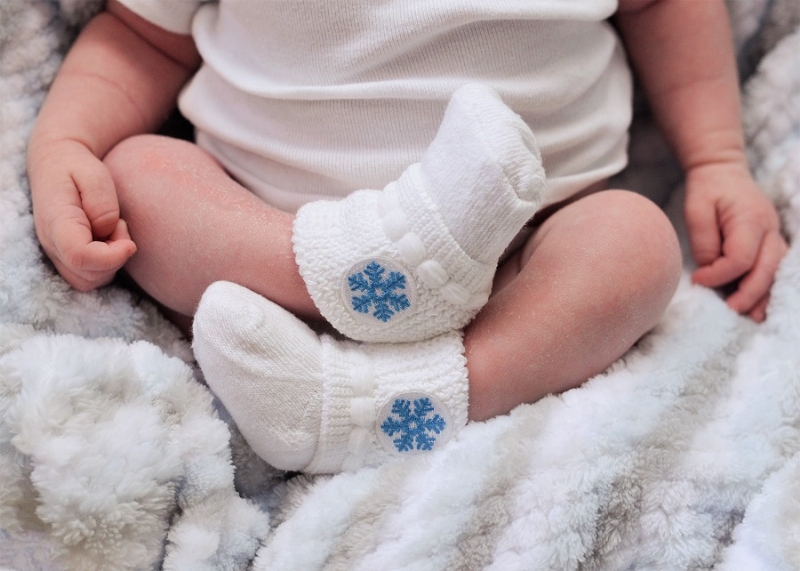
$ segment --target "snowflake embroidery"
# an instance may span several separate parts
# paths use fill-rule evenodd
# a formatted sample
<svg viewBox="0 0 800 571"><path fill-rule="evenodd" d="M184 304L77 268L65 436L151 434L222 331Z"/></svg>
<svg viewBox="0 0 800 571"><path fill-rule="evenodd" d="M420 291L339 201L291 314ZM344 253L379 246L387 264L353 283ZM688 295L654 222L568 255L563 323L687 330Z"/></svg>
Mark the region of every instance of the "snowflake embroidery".
<svg viewBox="0 0 800 571"><path fill-rule="evenodd" d="M411 400L397 398L392 405L391 415L387 417L381 425L381 430L390 437L399 436L391 441L399 452L406 452L414 450L431 450L436 442L436 436L442 433L445 429L447 424L444 418L438 414L430 414L436 411L429 398L425 397L413 400L413 413Z"/></svg>
<svg viewBox="0 0 800 571"><path fill-rule="evenodd" d="M397 292L406 289L406 276L400 272L390 271L388 277L384 278L385 268L373 259L363 270L348 276L348 284L351 291L363 293L365 295L354 295L351 301L353 309L360 313L369 313L371 307L374 307L373 316L384 323L391 319L397 312L407 309L411 304L406 294Z"/></svg>

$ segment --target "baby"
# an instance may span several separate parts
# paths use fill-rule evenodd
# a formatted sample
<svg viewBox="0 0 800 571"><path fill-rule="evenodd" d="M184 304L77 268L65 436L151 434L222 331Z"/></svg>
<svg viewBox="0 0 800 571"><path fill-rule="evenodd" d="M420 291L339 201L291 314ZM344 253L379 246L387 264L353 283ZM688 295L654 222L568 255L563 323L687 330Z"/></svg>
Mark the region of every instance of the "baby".
<svg viewBox="0 0 800 571"><path fill-rule="evenodd" d="M658 321L677 286L682 261L674 231L662 211L641 195L607 188L607 179L625 166L632 83L621 44L638 73L663 132L686 172L686 217L698 283L712 287L734 284L726 302L735 310L762 322L776 270L787 247L780 233L777 213L752 180L746 163L732 47L723 0L599 0L588 2L529 0L408 0L377 3L219 0L204 1L111 0L74 43L48 95L30 141L28 161L36 227L42 246L63 277L80 291L106 285L120 269L173 314L193 319L195 354L211 389L219 396L256 452L278 468L328 474L440 448L467 420L483 420L580 384L609 366ZM151 135L171 112L180 94L179 107L198 129L196 144ZM306 324L323 318L337 331L321 335Z"/></svg>

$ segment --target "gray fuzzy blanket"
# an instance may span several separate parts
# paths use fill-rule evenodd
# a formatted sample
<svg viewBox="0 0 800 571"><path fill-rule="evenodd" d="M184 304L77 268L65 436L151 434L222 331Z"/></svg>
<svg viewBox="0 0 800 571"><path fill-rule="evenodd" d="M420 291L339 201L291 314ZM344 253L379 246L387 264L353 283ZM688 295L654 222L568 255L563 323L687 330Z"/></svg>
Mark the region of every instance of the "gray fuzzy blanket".
<svg viewBox="0 0 800 571"><path fill-rule="evenodd" d="M76 31L99 6L98 0L1 0L0 9L0 570L151 570L429 570L800 569L800 250L794 240L775 282L768 320L760 326L731 312L715 292L689 284L689 262L682 283L661 323L610 369L579 388L517 409L507 416L469 426L438 453L330 478L281 474L254 457L201 381L185 339L146 301L115 285L86 295L70 290L43 258L34 235L24 160L25 144L42 99ZM729 0L742 75L746 132L751 162L761 186L779 207L790 240L800 231L800 4L795 0ZM617 182L622 186L650 189L664 204L684 239L675 169L645 116L635 125L630 168Z"/></svg>

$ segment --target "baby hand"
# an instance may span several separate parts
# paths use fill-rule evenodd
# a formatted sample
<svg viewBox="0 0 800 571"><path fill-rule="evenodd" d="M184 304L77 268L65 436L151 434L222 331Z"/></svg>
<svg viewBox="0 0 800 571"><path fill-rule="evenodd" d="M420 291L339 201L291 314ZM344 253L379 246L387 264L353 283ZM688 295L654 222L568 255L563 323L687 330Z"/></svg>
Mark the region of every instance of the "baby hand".
<svg viewBox="0 0 800 571"><path fill-rule="evenodd" d="M736 163L716 163L696 167L687 172L685 214L693 256L698 266L692 277L695 283L710 287L719 287L730 283L734 289L727 297L727 304L738 313L747 315L759 323L765 319L770 290L779 264L789 248L781 234L779 217L773 205L757 186L745 165Z"/></svg>
<svg viewBox="0 0 800 571"><path fill-rule="evenodd" d="M64 279L77 290L86 291L105 285L111 281L116 273L137 250L125 223L119 216L119 206L113 181L105 165L85 146L75 141L59 141L42 148L32 149L29 155L29 176L31 187L36 231L44 250Z"/></svg>

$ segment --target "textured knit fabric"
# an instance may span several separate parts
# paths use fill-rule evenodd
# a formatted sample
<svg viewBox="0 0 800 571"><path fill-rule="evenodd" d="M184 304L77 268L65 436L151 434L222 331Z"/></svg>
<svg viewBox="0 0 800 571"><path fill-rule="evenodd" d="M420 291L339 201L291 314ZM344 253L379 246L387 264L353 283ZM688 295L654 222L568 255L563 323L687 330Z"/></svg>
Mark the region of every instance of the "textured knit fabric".
<svg viewBox="0 0 800 571"><path fill-rule="evenodd" d="M374 4L339 0L273 0L269 2L176 0L122 0L123 4L154 23L172 31L193 34L205 63L179 100L182 112L198 127L198 142L214 154L237 179L273 206L292 212L304 203L321 198L340 198L359 188L381 188L398 177L408 165L418 161L433 138L451 94L464 83L475 82L491 86L530 125L541 148L549 185L548 200L553 203L624 168L628 130L631 111L631 80L619 40L605 20L616 10L617 0L393 0Z"/></svg>
<svg viewBox="0 0 800 571"><path fill-rule="evenodd" d="M337 340L327 335L317 336L307 325L277 305L243 287L226 282L216 282L204 294L194 320L194 352L209 385L228 409L251 447L270 464L283 469L317 473L335 473L383 463L388 460L438 449L467 422L468 390L466 362L461 334L455 331L423 342L402 344L362 344Z"/></svg>
<svg viewBox="0 0 800 571"><path fill-rule="evenodd" d="M394 344L339 342L327 336L323 336L324 374L320 438L313 460L303 471L311 473L332 473L381 464L389 460L422 451L414 446L407 450L400 451L380 444L378 436L383 435L381 411L406 395L424 396L438 403L435 413L445 416L448 427L457 430L466 425L468 408L468 385L466 363L461 333L455 331L417 343ZM434 446L440 447L446 440L439 440Z"/></svg>
<svg viewBox="0 0 800 571"><path fill-rule="evenodd" d="M496 93L482 85L468 84L455 92L438 133L420 162L412 165L382 191L360 190L339 201L316 201L302 206L295 219L293 240L298 268L319 311L335 328L352 339L376 342L406 342L422 340L465 326L489 298L498 258L545 198L545 176L534 137L520 117L504 105Z"/></svg>

